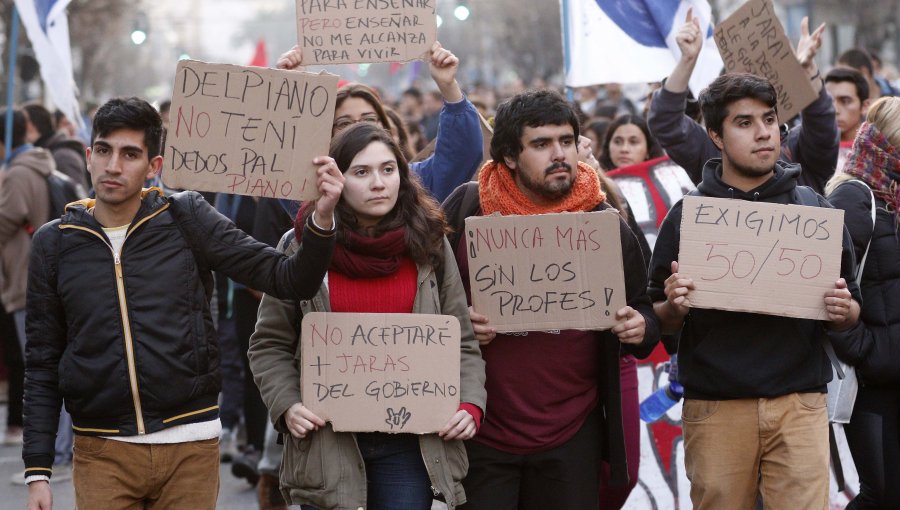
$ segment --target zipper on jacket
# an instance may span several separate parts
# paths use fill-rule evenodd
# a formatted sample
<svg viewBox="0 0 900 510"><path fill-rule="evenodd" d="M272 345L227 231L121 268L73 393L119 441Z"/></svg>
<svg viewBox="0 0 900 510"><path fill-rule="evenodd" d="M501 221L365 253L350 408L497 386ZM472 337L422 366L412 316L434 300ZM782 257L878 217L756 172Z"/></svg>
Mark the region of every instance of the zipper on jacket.
<svg viewBox="0 0 900 510"><path fill-rule="evenodd" d="M114 265L116 277L116 285L123 331L130 384L135 412L138 436L146 433L138 387L134 349L130 321L128 316L127 301L125 294L123 269L120 255L116 253L112 246L104 237L94 230L84 227L66 224L58 226L60 229L69 228L85 231L99 238L110 250L114 258ZM168 204L165 205L152 214L142 219L128 230L122 244L122 250L129 236L139 227L168 208Z"/></svg>

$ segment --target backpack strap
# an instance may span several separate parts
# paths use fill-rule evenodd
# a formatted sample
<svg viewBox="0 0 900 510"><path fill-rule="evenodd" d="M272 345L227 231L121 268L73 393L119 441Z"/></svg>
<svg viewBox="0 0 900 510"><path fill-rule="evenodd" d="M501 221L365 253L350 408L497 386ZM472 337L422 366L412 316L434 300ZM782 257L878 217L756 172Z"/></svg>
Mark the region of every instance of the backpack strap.
<svg viewBox="0 0 900 510"><path fill-rule="evenodd" d="M464 187L463 196L459 206L452 216L447 218L454 231L447 236L451 246L452 250L456 251L464 226L465 219L473 214L477 210L480 205L479 200L479 184L475 181L471 181L463 184L459 187Z"/></svg>

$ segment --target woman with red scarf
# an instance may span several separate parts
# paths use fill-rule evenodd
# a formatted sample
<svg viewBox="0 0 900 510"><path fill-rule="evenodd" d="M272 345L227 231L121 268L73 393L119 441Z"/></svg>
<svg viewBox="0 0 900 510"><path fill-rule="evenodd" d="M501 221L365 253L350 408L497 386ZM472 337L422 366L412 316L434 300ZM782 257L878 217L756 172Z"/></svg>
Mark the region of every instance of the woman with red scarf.
<svg viewBox="0 0 900 510"><path fill-rule="evenodd" d="M451 510L466 500L460 482L468 467L463 441L474 436L481 422L486 399L484 365L468 314L465 295L453 254L445 237L448 228L438 204L411 173L402 153L388 132L373 123L357 123L333 139L330 153L345 176L343 191L335 212L338 243L325 281L316 298L298 304L265 296L261 304L256 330L249 345L250 366L274 424L286 440L279 482L287 503L307 509L429 509L435 496L443 498ZM298 359L301 315L312 311L363 313L431 313L457 316L461 325L460 407L439 433L424 435L338 432L302 404L299 384L301 363ZM287 254L296 250L301 242L299 229L295 229L296 239L281 240ZM312 205L301 210L295 224L302 225L315 210Z"/></svg>
<svg viewBox="0 0 900 510"><path fill-rule="evenodd" d="M860 494L847 506L848 510L900 508L900 416L900 235L900 106L900 97L884 97L868 107L867 121L860 126L842 173L833 178L826 188L829 201L837 208L845 210L845 223L853 241L856 259L863 269L857 279L863 298L859 321L848 336L830 335L836 352L842 360L855 366L859 387L850 422L844 426L851 453L859 476Z"/></svg>

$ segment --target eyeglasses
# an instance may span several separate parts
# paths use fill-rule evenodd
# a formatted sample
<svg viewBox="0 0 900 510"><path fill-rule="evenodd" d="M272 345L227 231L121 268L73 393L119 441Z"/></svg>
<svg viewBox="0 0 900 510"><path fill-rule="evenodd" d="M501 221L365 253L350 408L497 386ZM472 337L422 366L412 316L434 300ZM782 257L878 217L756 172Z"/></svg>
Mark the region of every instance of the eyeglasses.
<svg viewBox="0 0 900 510"><path fill-rule="evenodd" d="M362 115L359 119L354 119L347 117L342 117L335 121L333 125L333 131L339 132L359 122L366 122L380 125L381 123L379 118L375 113Z"/></svg>

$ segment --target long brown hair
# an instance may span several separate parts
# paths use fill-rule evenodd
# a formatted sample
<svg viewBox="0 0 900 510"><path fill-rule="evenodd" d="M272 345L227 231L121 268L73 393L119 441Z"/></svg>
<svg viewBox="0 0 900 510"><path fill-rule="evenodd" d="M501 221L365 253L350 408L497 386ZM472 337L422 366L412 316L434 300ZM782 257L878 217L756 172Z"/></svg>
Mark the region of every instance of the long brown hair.
<svg viewBox="0 0 900 510"><path fill-rule="evenodd" d="M343 173L347 171L356 155L372 143L381 142L390 149L397 161L400 178L398 198L394 208L373 227L365 228L359 226L355 213L342 197L338 203L335 213L337 220L337 242L345 242L351 232L376 238L388 231L402 227L406 227L406 244L411 258L418 264L431 265L436 271L443 265L443 240L449 229L439 204L423 187L418 177L410 172L408 164L401 151L387 130L372 123L358 123L344 130L332 140L329 153ZM303 211L304 222L314 212L315 206L313 202Z"/></svg>

